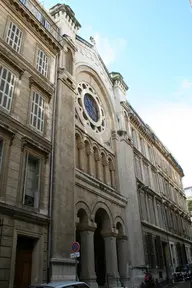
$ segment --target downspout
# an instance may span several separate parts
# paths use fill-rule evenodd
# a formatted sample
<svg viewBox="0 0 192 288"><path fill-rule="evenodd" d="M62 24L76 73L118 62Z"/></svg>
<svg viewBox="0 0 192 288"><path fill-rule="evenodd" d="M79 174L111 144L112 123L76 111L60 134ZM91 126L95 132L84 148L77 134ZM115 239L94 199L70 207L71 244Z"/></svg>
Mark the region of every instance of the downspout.
<svg viewBox="0 0 192 288"><path fill-rule="evenodd" d="M55 67L55 87L53 105L52 124L52 135L51 139L52 143L50 162L50 177L49 182L50 186L49 191L49 200L48 215L50 222L49 221L48 234L48 247L47 266L47 284L48 282L49 284L51 275L50 270L51 249L52 227L52 208L53 204L52 202L53 190L54 164L55 136L55 121L56 111L57 95L58 83L57 85L58 79L58 71L59 55L59 51L56 56Z"/></svg>

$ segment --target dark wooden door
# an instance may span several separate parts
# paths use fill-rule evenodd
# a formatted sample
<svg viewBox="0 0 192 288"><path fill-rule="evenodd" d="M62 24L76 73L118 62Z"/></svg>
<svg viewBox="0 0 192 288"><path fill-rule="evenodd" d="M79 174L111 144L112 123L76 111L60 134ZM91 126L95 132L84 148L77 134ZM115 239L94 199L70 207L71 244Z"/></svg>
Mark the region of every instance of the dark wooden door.
<svg viewBox="0 0 192 288"><path fill-rule="evenodd" d="M17 248L16 256L15 271L14 288L29 288L27 287L31 284L31 280L32 260L32 255L33 249L24 243L23 242L24 245L21 243L18 243Z"/></svg>

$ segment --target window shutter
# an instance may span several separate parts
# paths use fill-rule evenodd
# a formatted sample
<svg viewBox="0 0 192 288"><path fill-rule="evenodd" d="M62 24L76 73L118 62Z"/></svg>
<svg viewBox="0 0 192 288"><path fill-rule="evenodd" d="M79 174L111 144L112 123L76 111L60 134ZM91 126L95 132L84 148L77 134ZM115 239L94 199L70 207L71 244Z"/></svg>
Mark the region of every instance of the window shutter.
<svg viewBox="0 0 192 288"><path fill-rule="evenodd" d="M177 264L182 265L183 264L182 257L182 253L181 255L182 251L181 253L181 247L179 241L176 245L176 248L178 257L178 261L179 263Z"/></svg>
<svg viewBox="0 0 192 288"><path fill-rule="evenodd" d="M28 153L27 153L25 158L24 169L24 174L23 189L23 204L25 201L25 196L27 184L27 180L28 168Z"/></svg>
<svg viewBox="0 0 192 288"><path fill-rule="evenodd" d="M163 257L163 253L162 248L161 240L160 236L156 236L157 254L157 261L159 268L160 268L162 269L164 265Z"/></svg>
<svg viewBox="0 0 192 288"><path fill-rule="evenodd" d="M37 208L39 205L39 192L40 188L39 190L40 184L40 180L39 182L40 176L40 162L39 159L36 163L36 177L35 181L36 180L34 184L35 184L34 191L35 191L34 195L35 193L35 201L34 206Z"/></svg>
<svg viewBox="0 0 192 288"><path fill-rule="evenodd" d="M151 267L155 267L155 257L154 248L153 241L153 237L151 233L148 233L147 236L147 249L148 253L149 265Z"/></svg>

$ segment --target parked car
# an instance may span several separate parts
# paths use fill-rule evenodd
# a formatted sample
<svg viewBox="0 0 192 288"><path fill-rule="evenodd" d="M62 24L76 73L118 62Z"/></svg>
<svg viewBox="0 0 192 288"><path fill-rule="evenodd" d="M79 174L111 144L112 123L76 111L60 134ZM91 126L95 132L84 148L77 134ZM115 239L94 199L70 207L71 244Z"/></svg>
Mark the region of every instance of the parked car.
<svg viewBox="0 0 192 288"><path fill-rule="evenodd" d="M66 282L62 281L64 282L51 282L47 284L48 283L36 284L29 286L29 288L90 288L86 283L82 282Z"/></svg>
<svg viewBox="0 0 192 288"><path fill-rule="evenodd" d="M188 280L192 278L192 263L188 264L179 266L177 266L175 272L173 274L173 279L175 282L179 281L183 281Z"/></svg>

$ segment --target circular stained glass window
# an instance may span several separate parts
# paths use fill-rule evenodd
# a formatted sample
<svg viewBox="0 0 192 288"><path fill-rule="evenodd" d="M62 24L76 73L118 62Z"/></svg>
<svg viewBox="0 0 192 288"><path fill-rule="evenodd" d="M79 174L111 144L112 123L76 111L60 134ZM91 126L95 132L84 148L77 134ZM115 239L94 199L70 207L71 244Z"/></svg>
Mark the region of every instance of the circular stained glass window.
<svg viewBox="0 0 192 288"><path fill-rule="evenodd" d="M83 125L87 125L88 126L97 133L102 133L105 129L106 123L106 119L103 107L99 97L93 87L88 83L83 81L78 84L77 92L78 92L75 100L76 112L77 114L75 115L76 119L79 119Z"/></svg>
<svg viewBox="0 0 192 288"><path fill-rule="evenodd" d="M99 119L99 110L97 104L95 100L90 94L86 93L84 96L84 104L87 112L90 118L95 122L97 122Z"/></svg>

